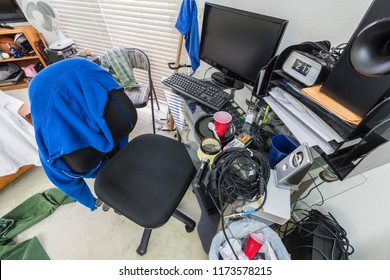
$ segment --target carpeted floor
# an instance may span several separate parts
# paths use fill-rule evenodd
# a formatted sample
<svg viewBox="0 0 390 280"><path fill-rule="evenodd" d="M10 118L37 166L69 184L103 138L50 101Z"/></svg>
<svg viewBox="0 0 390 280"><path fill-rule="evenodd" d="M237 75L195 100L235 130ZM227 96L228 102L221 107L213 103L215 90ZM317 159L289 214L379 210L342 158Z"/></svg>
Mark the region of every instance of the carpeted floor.
<svg viewBox="0 0 390 280"><path fill-rule="evenodd" d="M191 233L187 233L183 224L172 217L163 227L152 231L147 253L141 258L136 252L142 235L143 229L126 218L118 215L111 209L105 213L101 208L93 212L78 203L72 203L60 207L50 216L18 235L14 240L18 242L37 236L50 258L60 260L90 260L155 259L163 260L180 259L184 260L191 259L208 259L207 255L203 250L196 229ZM26 199L34 194L53 187L53 184L49 181L41 167L34 167L0 191L0 215L3 216ZM194 194L193 194L190 187L178 208L197 222L200 216L200 210ZM130 135L133 137L139 134L152 132L149 107L139 110L139 119L136 130ZM165 117L165 111L163 107L156 115L157 123L165 124L159 119ZM93 180L87 180L88 185L93 189ZM173 136L175 132L166 135Z"/></svg>

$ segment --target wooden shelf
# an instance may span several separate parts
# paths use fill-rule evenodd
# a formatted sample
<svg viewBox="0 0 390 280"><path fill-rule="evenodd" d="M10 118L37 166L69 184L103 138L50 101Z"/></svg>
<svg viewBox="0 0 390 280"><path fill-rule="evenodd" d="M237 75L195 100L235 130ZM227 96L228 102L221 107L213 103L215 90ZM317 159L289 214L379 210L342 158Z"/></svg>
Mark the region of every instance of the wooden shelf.
<svg viewBox="0 0 390 280"><path fill-rule="evenodd" d="M10 35L14 34L23 33L28 29L32 27L31 25L23 25L21 26L15 27L14 29L0 28L0 35Z"/></svg>
<svg viewBox="0 0 390 280"><path fill-rule="evenodd" d="M20 58L16 58L4 59L0 61L2 62L12 62L17 63L19 61L38 59L39 59L39 56L35 55L33 56L24 56Z"/></svg>
<svg viewBox="0 0 390 280"><path fill-rule="evenodd" d="M5 91L10 90L14 90L19 89L28 88L29 83L28 83L22 80L25 78L21 78L21 80L20 81L13 85L9 85L1 86L0 84L0 90Z"/></svg>
<svg viewBox="0 0 390 280"><path fill-rule="evenodd" d="M41 62L45 68L47 66L46 62L39 52L34 43L41 41L46 46L45 42L40 34L33 26L29 25L22 25L24 26L15 27L15 29L0 29L0 37L6 37L8 36L14 38L15 34L23 33L30 44L36 55L28 56L24 56L20 58L14 58L4 59L0 61L3 63L12 62L16 64L20 67L25 67L31 64L36 64ZM28 84L22 78L19 82L14 85L0 86L0 90L4 91L18 89L27 88Z"/></svg>

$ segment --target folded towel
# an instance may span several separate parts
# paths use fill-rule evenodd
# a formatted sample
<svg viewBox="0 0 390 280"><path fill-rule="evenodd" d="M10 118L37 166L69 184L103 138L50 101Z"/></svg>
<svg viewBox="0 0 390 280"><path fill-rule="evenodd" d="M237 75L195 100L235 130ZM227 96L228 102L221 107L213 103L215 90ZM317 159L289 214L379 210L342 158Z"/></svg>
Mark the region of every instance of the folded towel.
<svg viewBox="0 0 390 280"><path fill-rule="evenodd" d="M139 86L135 78L130 60L124 47L117 47L107 51L104 55L101 60L101 66L110 72L117 81L123 86L125 90L131 90L139 87Z"/></svg>

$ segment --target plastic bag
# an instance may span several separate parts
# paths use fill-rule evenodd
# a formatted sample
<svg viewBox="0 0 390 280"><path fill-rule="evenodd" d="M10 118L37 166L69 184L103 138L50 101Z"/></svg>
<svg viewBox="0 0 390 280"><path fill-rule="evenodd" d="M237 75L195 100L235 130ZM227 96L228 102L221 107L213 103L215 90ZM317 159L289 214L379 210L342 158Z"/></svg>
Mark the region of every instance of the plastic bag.
<svg viewBox="0 0 390 280"><path fill-rule="evenodd" d="M231 240L232 239L241 240L246 238L252 233L261 233L264 237L265 241L269 244L278 260L290 260L290 256L280 238L277 233L267 226L267 225L256 220L248 219L243 219L231 223L226 230L227 237ZM214 260L219 260L220 246L225 247L226 240L222 230L214 236L211 244L209 254L209 259ZM238 255L241 255L241 252L238 252Z"/></svg>

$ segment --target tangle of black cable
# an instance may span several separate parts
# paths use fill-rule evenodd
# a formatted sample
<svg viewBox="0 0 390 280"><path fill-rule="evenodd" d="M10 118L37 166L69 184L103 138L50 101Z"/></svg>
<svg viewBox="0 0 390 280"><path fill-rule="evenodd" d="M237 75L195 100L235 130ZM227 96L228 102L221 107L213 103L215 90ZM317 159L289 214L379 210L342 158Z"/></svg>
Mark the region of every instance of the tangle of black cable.
<svg viewBox="0 0 390 280"><path fill-rule="evenodd" d="M292 214L296 211L301 211L305 209L294 208L297 206L298 202L300 202L307 206L307 207L311 209L314 206L322 206L324 203L325 202L324 197L322 193L319 188L321 185L325 183L325 181L322 181L318 184L317 184L312 176L308 173L315 186L309 190L307 194L305 196L301 197L295 202L293 207L291 211L291 215ZM317 190L321 198L321 200L319 203L311 204L313 205L308 205L304 200L308 197L309 197L313 190Z"/></svg>
<svg viewBox="0 0 390 280"><path fill-rule="evenodd" d="M266 186L268 182L270 174L270 169L268 161L265 155L257 151L243 148L230 148L216 157L213 167L213 172L216 172L215 177L217 191L222 200L221 207L226 203L231 203L237 200L250 201L254 201L263 196L266 191Z"/></svg>
<svg viewBox="0 0 390 280"><path fill-rule="evenodd" d="M215 159L213 167L213 172L216 172L214 178L211 178L216 184L220 209L222 216L222 230L226 240L232 251L236 259L238 259L237 255L234 251L232 246L226 234L223 213L224 207L228 201L229 204L236 200L253 201L263 196L263 200L255 212L262 208L266 200L266 196L267 192L266 188L270 175L270 167L267 158L261 153L256 151L243 148L231 148L218 155ZM243 172L247 175L249 175L248 178L242 178Z"/></svg>
<svg viewBox="0 0 390 280"><path fill-rule="evenodd" d="M340 58L342 53L347 45L346 43L343 43L335 47L332 47L328 52L326 49L322 49L317 53L315 55L320 58L324 60L329 70L332 70Z"/></svg>
<svg viewBox="0 0 390 280"><path fill-rule="evenodd" d="M270 148L270 139L275 135L280 133L276 128L274 125L268 123L264 123L254 128L252 135L253 140L253 144L256 149L260 149L266 152L268 152Z"/></svg>
<svg viewBox="0 0 390 280"><path fill-rule="evenodd" d="M325 253L314 247L311 247L320 253L324 258L329 259L335 259L334 250L338 247L340 254L339 259L348 259L349 255L353 254L354 250L353 246L349 242L347 237L347 233L345 230L330 213L326 215L317 210L313 209L302 213L305 217L298 222L293 223L293 226L284 232L282 233L284 234L283 239L288 238L288 234L296 230L303 232L304 234L300 235L300 238L304 238L311 235L326 239L333 240L332 251L330 258L327 257ZM309 245L302 245L290 249L290 252L304 248L310 247ZM319 226L329 235L325 235L314 232ZM311 229L308 229L308 225ZM313 229L313 225L315 228Z"/></svg>

